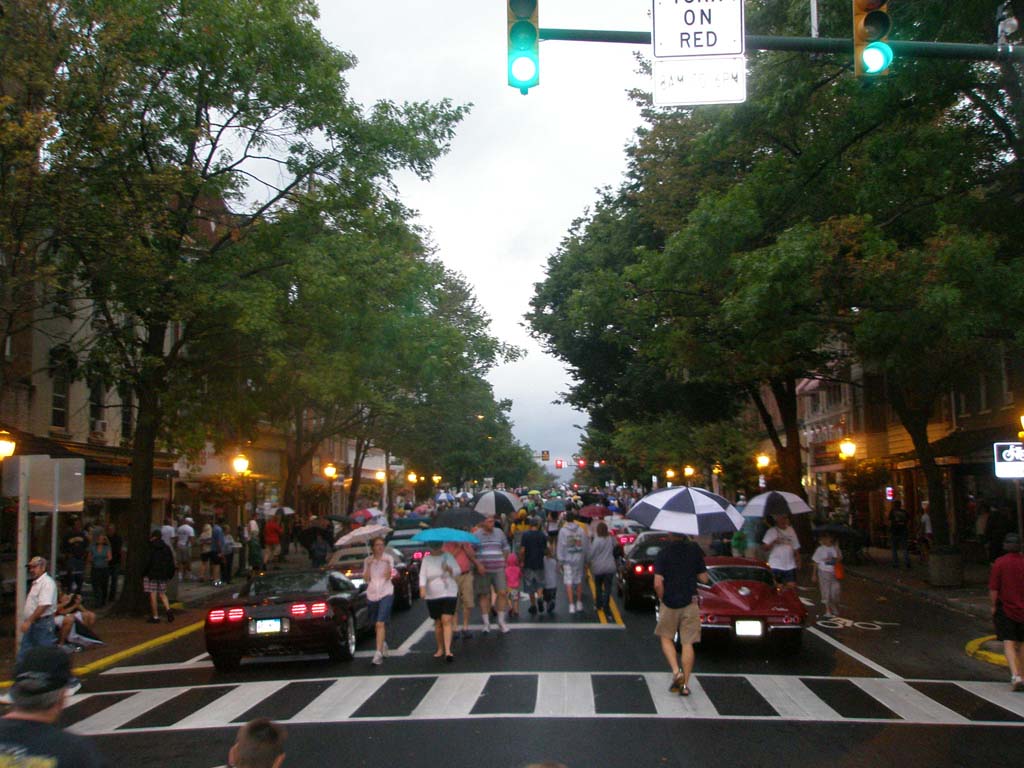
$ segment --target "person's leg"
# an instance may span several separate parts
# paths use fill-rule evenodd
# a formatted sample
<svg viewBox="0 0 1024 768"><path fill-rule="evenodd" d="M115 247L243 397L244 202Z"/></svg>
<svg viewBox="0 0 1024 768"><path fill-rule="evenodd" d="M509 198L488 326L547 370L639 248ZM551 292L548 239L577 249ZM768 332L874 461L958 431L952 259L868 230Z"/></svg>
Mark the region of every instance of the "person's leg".
<svg viewBox="0 0 1024 768"><path fill-rule="evenodd" d="M92 586L97 608L105 605L109 586L109 571L106 569L98 569L94 568L92 572Z"/></svg>
<svg viewBox="0 0 1024 768"><path fill-rule="evenodd" d="M439 658L445 655L444 638L442 622L442 618L435 619L434 631L436 644L436 651L434 654L434 658Z"/></svg>
<svg viewBox="0 0 1024 768"><path fill-rule="evenodd" d="M665 659L666 660L673 675L677 675L680 671L679 657L676 650L673 638L662 635L659 638L661 649Z"/></svg>
<svg viewBox="0 0 1024 768"><path fill-rule="evenodd" d="M386 641L386 623L382 621L377 621L375 624L375 632L376 652L383 654L385 639Z"/></svg>
<svg viewBox="0 0 1024 768"><path fill-rule="evenodd" d="M167 596L166 591L161 591L159 594L161 602L163 606L169 622L173 620L173 613Z"/></svg>
<svg viewBox="0 0 1024 768"><path fill-rule="evenodd" d="M1016 661L1017 677L1024 677L1024 642L1014 642L1014 652L1006 654L1008 661L1013 657ZM1020 687L1016 690L1024 690L1024 682L1022 682Z"/></svg>
<svg viewBox="0 0 1024 768"><path fill-rule="evenodd" d="M891 548L892 566L897 569L899 565L899 538L897 534L891 534Z"/></svg>
<svg viewBox="0 0 1024 768"><path fill-rule="evenodd" d="M475 586L477 593L484 633L488 632L490 628L491 594L491 584L488 574L476 576ZM478 581L481 586L476 586Z"/></svg>
<svg viewBox="0 0 1024 768"><path fill-rule="evenodd" d="M149 598L151 613L151 619L158 619L157 596L155 592L149 592Z"/></svg>
<svg viewBox="0 0 1024 768"><path fill-rule="evenodd" d="M453 630L452 629L453 615L445 613L441 616L443 649L446 657L452 655L451 651Z"/></svg>
<svg viewBox="0 0 1024 768"><path fill-rule="evenodd" d="M120 574L120 567L116 565L112 565L109 569L109 580L107 601L112 603L115 599L118 586L118 581Z"/></svg>
<svg viewBox="0 0 1024 768"><path fill-rule="evenodd" d="M74 619L72 615L60 616L61 622L58 628L59 638L59 644L62 645L66 644L72 628L74 624Z"/></svg>
<svg viewBox="0 0 1024 768"><path fill-rule="evenodd" d="M688 686L688 681L692 673L695 659L694 648L693 644L689 643L683 643L681 652L682 664L683 689Z"/></svg>
<svg viewBox="0 0 1024 768"><path fill-rule="evenodd" d="M1021 675L1021 650L1022 644L1012 640L1003 640L1004 654L1008 664L1011 677L1015 680L1019 679Z"/></svg>

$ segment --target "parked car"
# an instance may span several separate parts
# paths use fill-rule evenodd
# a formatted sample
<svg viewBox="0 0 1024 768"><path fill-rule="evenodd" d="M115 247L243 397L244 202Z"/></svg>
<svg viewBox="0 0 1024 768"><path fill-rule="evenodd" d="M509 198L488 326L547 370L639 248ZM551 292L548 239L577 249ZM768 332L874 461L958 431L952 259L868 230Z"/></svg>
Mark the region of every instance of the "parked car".
<svg viewBox="0 0 1024 768"><path fill-rule="evenodd" d="M632 610L645 606L654 606L657 602L653 584L654 580L654 562L658 553L669 541L669 535L663 532L647 531L638 535L635 541L625 547L624 556L619 566L616 579L619 593L627 610Z"/></svg>
<svg viewBox="0 0 1024 768"><path fill-rule="evenodd" d="M394 559L395 573L392 579L395 597L395 607L399 609L409 609L413 601L418 595L418 569L414 574L402 552L393 546L386 546L384 551ZM358 546L334 550L328 562L327 569L338 571L358 585L363 583L363 571L365 559L371 554L368 546Z"/></svg>
<svg viewBox="0 0 1024 768"><path fill-rule="evenodd" d="M795 590L782 588L774 582L771 571L765 563L757 560L735 557L710 557L705 560L710 581L709 585L700 585L698 592L701 616L702 641L740 640L770 641L785 652L798 652L801 646L807 615L806 607L801 603Z"/></svg>
<svg viewBox="0 0 1024 768"><path fill-rule="evenodd" d="M608 527L610 535L615 536L620 546L624 548L633 543L639 535L647 530L642 524L623 517L611 517L604 520Z"/></svg>
<svg viewBox="0 0 1024 768"><path fill-rule="evenodd" d="M355 654L357 635L369 627L365 587L360 587L340 573L320 570L275 572L255 575L234 598L215 604L207 610L204 625L206 648L216 669L226 671L237 669L243 657L303 653L326 653L332 661L350 660Z"/></svg>

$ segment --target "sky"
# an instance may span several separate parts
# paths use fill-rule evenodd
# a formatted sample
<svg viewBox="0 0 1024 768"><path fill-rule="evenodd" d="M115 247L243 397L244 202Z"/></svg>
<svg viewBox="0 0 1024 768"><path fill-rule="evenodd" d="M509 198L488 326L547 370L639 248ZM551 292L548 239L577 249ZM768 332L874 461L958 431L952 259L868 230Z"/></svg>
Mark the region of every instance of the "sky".
<svg viewBox="0 0 1024 768"><path fill-rule="evenodd" d="M536 452L550 450L549 470L554 471L554 458L571 459L587 415L554 403L570 384L565 367L530 337L523 318L537 282L544 281L546 263L576 220L597 200L597 189L620 184L626 165L625 149L640 124L639 111L626 95L630 88L650 89L649 78L636 73L635 50L649 55L649 46L547 41L540 46L540 84L524 96L506 84L506 0L451 0L429 3L418 0L320 0L320 26L327 40L358 58L358 65L346 75L352 99L367 106L379 100L473 103L472 110L459 126L449 153L438 162L432 179L425 183L408 176L399 177L400 196L419 216L444 264L466 276L491 320L493 335L526 351L521 360L496 368L489 377L498 398L512 400L513 434ZM650 31L650 0L539 0L541 27Z"/></svg>

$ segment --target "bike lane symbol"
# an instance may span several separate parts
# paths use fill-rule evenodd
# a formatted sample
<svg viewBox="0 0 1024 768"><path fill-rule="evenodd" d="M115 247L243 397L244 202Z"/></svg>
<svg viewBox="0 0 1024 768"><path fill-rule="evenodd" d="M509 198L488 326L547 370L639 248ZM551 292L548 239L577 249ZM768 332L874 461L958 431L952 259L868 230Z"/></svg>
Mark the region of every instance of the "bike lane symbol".
<svg viewBox="0 0 1024 768"><path fill-rule="evenodd" d="M820 618L816 622L816 626L826 629L843 629L854 628L871 631L878 631L887 626L898 626L899 624L894 622L874 621L856 621L851 619L839 617Z"/></svg>

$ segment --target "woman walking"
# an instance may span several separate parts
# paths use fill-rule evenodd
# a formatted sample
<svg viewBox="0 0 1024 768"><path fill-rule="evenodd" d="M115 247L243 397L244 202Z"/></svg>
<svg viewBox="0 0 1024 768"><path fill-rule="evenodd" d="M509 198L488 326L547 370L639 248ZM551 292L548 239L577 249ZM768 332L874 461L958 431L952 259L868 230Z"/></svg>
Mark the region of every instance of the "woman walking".
<svg viewBox="0 0 1024 768"><path fill-rule="evenodd" d="M421 598L426 601L429 615L435 622L435 636L437 647L434 658L444 657L449 663L454 660L451 648L454 617L457 605L458 587L456 577L461 571L455 558L448 552L443 551L441 542L430 542L430 555L421 561L419 580Z"/></svg>
<svg viewBox="0 0 1024 768"><path fill-rule="evenodd" d="M611 591L613 578L617 569L616 552L618 545L617 540L609 534L607 525L602 521L596 526L596 535L590 546L588 554L589 567L595 583L595 610L602 610L607 613L610 609Z"/></svg>
<svg viewBox="0 0 1024 768"><path fill-rule="evenodd" d="M385 543L383 537L376 537L371 541L372 553L364 562L363 578L367 585L367 596L370 622L375 625L376 651L371 662L375 665L381 665L387 652L386 636L387 626L390 619L394 596L393 578L396 573L393 558L385 552Z"/></svg>

